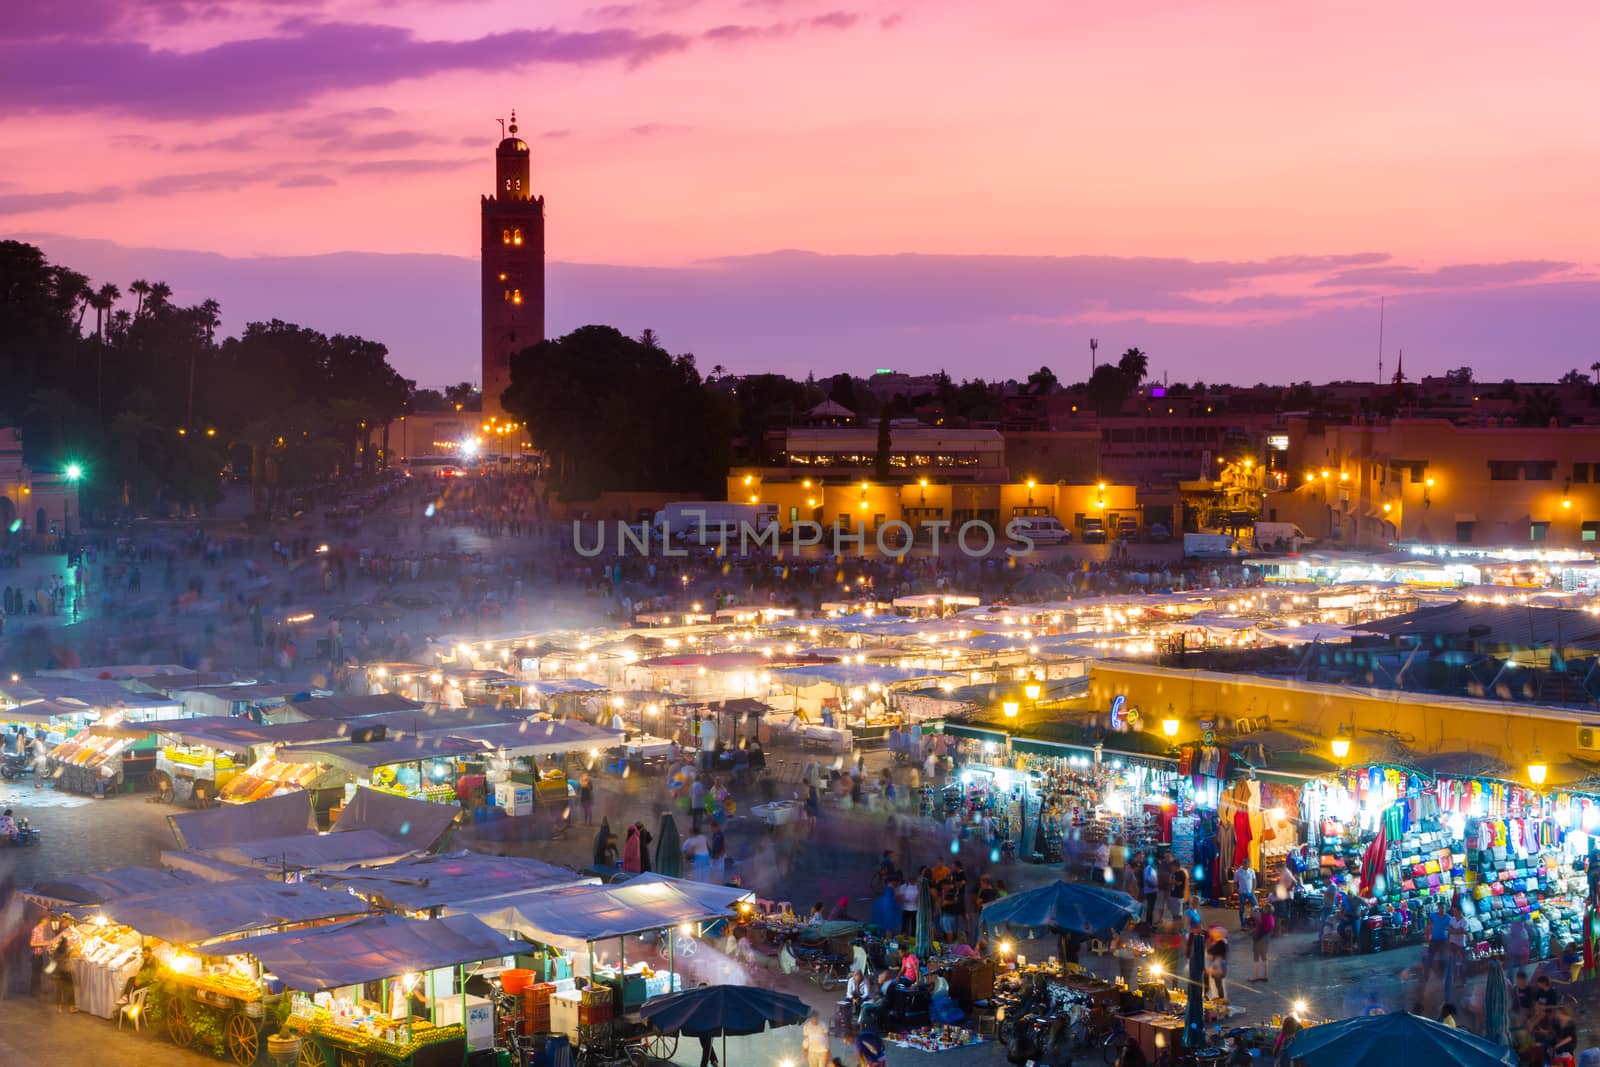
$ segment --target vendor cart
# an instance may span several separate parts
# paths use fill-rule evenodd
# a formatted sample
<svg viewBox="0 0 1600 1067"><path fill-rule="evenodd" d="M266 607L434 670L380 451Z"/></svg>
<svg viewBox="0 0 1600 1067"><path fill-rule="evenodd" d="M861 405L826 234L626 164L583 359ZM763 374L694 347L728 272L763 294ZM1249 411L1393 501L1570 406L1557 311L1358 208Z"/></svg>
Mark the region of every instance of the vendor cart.
<svg viewBox="0 0 1600 1067"><path fill-rule="evenodd" d="M168 972L160 982L161 998L158 1010L163 1019L167 1035L177 1045L189 1047L198 1043L224 1047L226 1056L241 1067L253 1067L265 1042L263 1030L269 1015L268 1005L258 984L245 978L232 975L188 975Z"/></svg>
<svg viewBox="0 0 1600 1067"><path fill-rule="evenodd" d="M295 1014L289 1017L288 1026L302 1038L297 1067L460 1067L466 1059L466 1030L458 1024L434 1027L420 1019L412 1021L403 1033L391 1040L386 1034L337 1024L323 1011L318 1017L307 1019Z"/></svg>

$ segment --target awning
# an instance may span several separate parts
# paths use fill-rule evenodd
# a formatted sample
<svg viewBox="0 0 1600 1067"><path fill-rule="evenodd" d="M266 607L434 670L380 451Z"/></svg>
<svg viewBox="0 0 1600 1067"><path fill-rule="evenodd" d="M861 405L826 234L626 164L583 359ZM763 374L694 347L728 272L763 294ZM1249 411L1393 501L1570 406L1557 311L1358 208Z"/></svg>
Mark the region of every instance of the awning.
<svg viewBox="0 0 1600 1067"><path fill-rule="evenodd" d="M513 930L536 941L572 952L582 951L587 944L674 926L728 917L738 902L754 897L750 891L683 880L657 874L642 874L620 885L584 885L546 891L519 893L454 907L451 911L475 915L496 929Z"/></svg>
<svg viewBox="0 0 1600 1067"><path fill-rule="evenodd" d="M488 960L524 952L533 946L505 938L472 916L459 915L431 920L416 920L393 916L374 916L339 924L240 939L211 946L207 953L216 956L250 954L290 989L311 992L391 978L434 969Z"/></svg>
<svg viewBox="0 0 1600 1067"><path fill-rule="evenodd" d="M160 891L167 892L181 890L197 883L195 875L158 867L128 866L41 882L22 894L52 907L67 904L101 904Z"/></svg>
<svg viewBox="0 0 1600 1067"><path fill-rule="evenodd" d="M885 686L907 681L947 677L947 672L935 669L908 668L872 663L825 663L809 666L786 668L772 672L773 678L781 684L802 687L830 684L840 687L863 687L874 684Z"/></svg>
<svg viewBox="0 0 1600 1067"><path fill-rule="evenodd" d="M596 880L567 869L531 859L463 851L447 854L426 856L374 868L318 877L332 887L344 887L398 910L419 911L442 906L453 906L515 893L542 891L579 884L594 884Z"/></svg>
<svg viewBox="0 0 1600 1067"><path fill-rule="evenodd" d="M208 882L183 888L170 889L115 901L97 909L112 921L127 926L141 934L177 944L197 944L220 937L269 928L365 914L370 908L359 898L344 892L333 892L316 885L283 883L253 876L220 883Z"/></svg>
<svg viewBox="0 0 1600 1067"><path fill-rule="evenodd" d="M303 791L294 791L247 804L229 805L198 811L180 813L167 816L168 823L181 848L203 850L317 830L310 794Z"/></svg>
<svg viewBox="0 0 1600 1067"><path fill-rule="evenodd" d="M329 837L356 831L371 831L379 833L404 846L420 852L434 848L454 824L459 809L451 805L409 798L367 788L359 788L341 811L331 828Z"/></svg>

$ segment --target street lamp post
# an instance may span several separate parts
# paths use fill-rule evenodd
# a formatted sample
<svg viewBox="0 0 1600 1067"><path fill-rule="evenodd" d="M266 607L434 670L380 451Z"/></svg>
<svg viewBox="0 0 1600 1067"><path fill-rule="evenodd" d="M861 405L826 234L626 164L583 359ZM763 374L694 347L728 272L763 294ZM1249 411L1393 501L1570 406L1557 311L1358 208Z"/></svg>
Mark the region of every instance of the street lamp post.
<svg viewBox="0 0 1600 1067"><path fill-rule="evenodd" d="M64 476L75 492L77 486L83 475L83 469L80 463L71 462L64 468ZM70 514L72 494L63 497L64 511L63 538L71 537L71 518Z"/></svg>

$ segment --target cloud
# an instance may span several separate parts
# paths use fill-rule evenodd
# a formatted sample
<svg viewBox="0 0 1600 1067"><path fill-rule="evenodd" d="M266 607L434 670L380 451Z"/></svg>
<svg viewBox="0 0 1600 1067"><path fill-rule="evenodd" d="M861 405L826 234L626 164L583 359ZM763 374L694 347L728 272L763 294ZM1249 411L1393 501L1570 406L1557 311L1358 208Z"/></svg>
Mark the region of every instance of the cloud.
<svg viewBox="0 0 1600 1067"><path fill-rule="evenodd" d="M687 48L688 38L670 33L643 34L622 28L577 33L552 29L508 31L460 41L424 40L404 28L371 24L323 23L299 25L286 35L231 41L193 52L178 52L128 40L38 39L13 47L0 70L0 101L8 110L43 112L97 110L159 118L200 118L269 113L301 106L325 92L376 87L444 72L483 72L516 70L539 64L581 65L619 62L631 67Z"/></svg>
<svg viewBox="0 0 1600 1067"><path fill-rule="evenodd" d="M762 26L731 24L719 25L703 31L702 38L718 43L739 43L755 40L771 39L786 36L792 31L792 27L784 22Z"/></svg>
<svg viewBox="0 0 1600 1067"><path fill-rule="evenodd" d="M478 164L482 161L476 157L466 157L453 159L392 159L365 161L350 164L345 169L348 174L415 174L451 171Z"/></svg>
<svg viewBox="0 0 1600 1067"><path fill-rule="evenodd" d="M1350 305L1318 304L1334 295L1307 285L1310 297L1279 289L1200 300L1192 293L1283 278L1284 263L1338 262L1343 256L1228 262L1119 257L842 256L788 252L728 258L679 269L550 262L548 269L547 327L554 336L588 323L612 323L631 335L648 326L660 332L673 351L695 351L703 367L720 362L737 371L773 370L798 375L889 365L915 372L946 369L955 376L1020 377L1044 363L1070 382L1087 375L1087 317L1101 315L1093 329L1104 353L1136 345L1151 353L1152 368L1182 380L1255 382L1349 377L1372 365L1376 300ZM111 242L20 234L42 245L51 259L99 279L165 278L185 304L213 296L223 304L224 328L235 333L246 321L276 316L327 331L356 333L388 344L401 373L434 384L477 377L478 261L467 257L349 253L329 256L236 258L207 253L124 248ZM1573 365L1588 366L1600 283L1560 280L1469 291L1405 292L1388 298L1387 345L1405 348L1407 372L1416 377L1469 363L1482 379L1555 377ZM1126 315L1105 308L1144 308Z"/></svg>
<svg viewBox="0 0 1600 1067"><path fill-rule="evenodd" d="M1319 282L1318 286L1331 287L1354 285L1366 285L1408 289L1470 289L1538 280L1573 269L1575 263L1544 260L1521 260L1498 263L1450 265L1428 270L1403 265L1342 271Z"/></svg>
<svg viewBox="0 0 1600 1067"><path fill-rule="evenodd" d="M110 202L121 198L121 191L113 187L106 187L96 191L69 191L34 193L19 193L0 195L0 216L26 214L72 207L85 204Z"/></svg>
<svg viewBox="0 0 1600 1067"><path fill-rule="evenodd" d="M315 188L336 186L337 182L332 178L319 174L306 174L282 179L276 184L280 188L290 189L297 188Z"/></svg>
<svg viewBox="0 0 1600 1067"><path fill-rule="evenodd" d="M838 10L812 17L808 21L808 25L814 28L825 29L847 29L855 25L859 20L860 16L854 13Z"/></svg>

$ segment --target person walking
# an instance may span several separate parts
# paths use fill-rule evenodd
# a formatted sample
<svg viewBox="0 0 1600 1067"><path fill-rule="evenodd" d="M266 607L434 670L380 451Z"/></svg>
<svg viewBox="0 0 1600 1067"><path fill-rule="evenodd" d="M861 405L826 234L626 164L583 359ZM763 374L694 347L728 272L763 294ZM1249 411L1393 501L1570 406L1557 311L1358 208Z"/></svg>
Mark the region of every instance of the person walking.
<svg viewBox="0 0 1600 1067"><path fill-rule="evenodd" d="M822 1022L818 1014L812 1013L807 1019L802 1030L802 1048L807 1067L826 1067L831 1051L828 1029Z"/></svg>
<svg viewBox="0 0 1600 1067"><path fill-rule="evenodd" d="M1273 907L1257 908L1251 932L1252 962L1252 982L1268 983L1268 954L1271 938L1276 929L1276 915Z"/></svg>
<svg viewBox="0 0 1600 1067"><path fill-rule="evenodd" d="M1147 927L1154 926L1157 900L1159 893L1160 875L1156 865L1154 853L1147 855L1142 876L1142 883L1144 907L1144 923Z"/></svg>
<svg viewBox="0 0 1600 1067"><path fill-rule="evenodd" d="M901 933L905 936L914 936L920 894L918 880L907 878L902 880L895 890L895 894L901 917ZM927 869L925 866L919 874L919 878L927 875Z"/></svg>
<svg viewBox="0 0 1600 1067"><path fill-rule="evenodd" d="M585 771L580 775L579 784L579 800L585 825L593 825L594 785L589 772Z"/></svg>
<svg viewBox="0 0 1600 1067"><path fill-rule="evenodd" d="M1247 862L1241 862L1234 873L1234 882L1237 894L1237 901L1240 923L1238 927L1242 930L1246 928L1247 908L1255 904L1256 872Z"/></svg>

